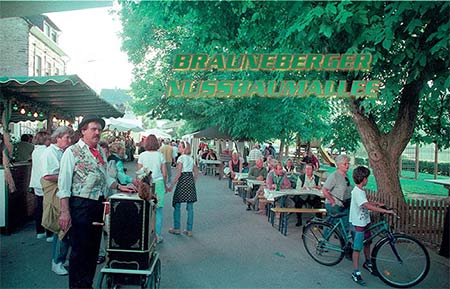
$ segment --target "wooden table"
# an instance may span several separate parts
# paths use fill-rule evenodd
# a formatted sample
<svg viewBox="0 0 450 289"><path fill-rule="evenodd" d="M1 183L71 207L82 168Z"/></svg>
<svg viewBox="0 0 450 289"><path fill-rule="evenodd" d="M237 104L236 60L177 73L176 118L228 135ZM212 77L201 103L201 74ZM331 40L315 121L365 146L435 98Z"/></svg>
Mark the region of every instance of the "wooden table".
<svg viewBox="0 0 450 289"><path fill-rule="evenodd" d="M264 185L265 183L265 181L262 181L254 179L247 179L246 181L248 186L251 188L253 188L254 185Z"/></svg>
<svg viewBox="0 0 450 289"><path fill-rule="evenodd" d="M296 195L300 196L315 195L324 198L322 191L315 189L309 189L311 190L303 189L287 189L278 191L274 190L269 190L266 186L264 189L264 195L267 200L272 201L279 198L284 198L288 196L296 196Z"/></svg>
<svg viewBox="0 0 450 289"><path fill-rule="evenodd" d="M235 173L235 180L243 180L247 179L249 174L247 173Z"/></svg>
<svg viewBox="0 0 450 289"><path fill-rule="evenodd" d="M434 180L429 179L431 180L425 180L425 181L433 183L443 185L447 190L448 188L449 197L450 195L450 179L435 179L437 180L433 179Z"/></svg>
<svg viewBox="0 0 450 289"><path fill-rule="evenodd" d="M223 175L223 162L220 160L208 160L202 159L201 161L200 159L200 164L204 164L206 167L206 172L212 168L214 169L212 171L214 175L214 173L217 168L219 171L219 180L222 179Z"/></svg>

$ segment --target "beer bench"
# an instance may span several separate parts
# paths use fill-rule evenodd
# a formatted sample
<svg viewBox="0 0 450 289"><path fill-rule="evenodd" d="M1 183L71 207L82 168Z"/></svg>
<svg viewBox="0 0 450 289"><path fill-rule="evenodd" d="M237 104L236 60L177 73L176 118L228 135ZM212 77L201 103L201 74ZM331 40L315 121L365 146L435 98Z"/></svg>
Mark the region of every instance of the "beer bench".
<svg viewBox="0 0 450 289"><path fill-rule="evenodd" d="M270 213L269 218L272 225L273 227L274 225L275 214L279 213L280 215L279 223L278 225L278 229L282 234L286 236L288 234L287 233L289 214L294 213L320 213L323 215L327 214L326 213L326 209L320 208L276 208L276 207L270 209Z"/></svg>

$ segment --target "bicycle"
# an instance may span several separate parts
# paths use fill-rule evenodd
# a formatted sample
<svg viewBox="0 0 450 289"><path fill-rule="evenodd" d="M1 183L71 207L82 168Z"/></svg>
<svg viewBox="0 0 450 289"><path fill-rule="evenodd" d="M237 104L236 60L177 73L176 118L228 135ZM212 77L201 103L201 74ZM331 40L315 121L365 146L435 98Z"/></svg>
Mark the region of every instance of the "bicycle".
<svg viewBox="0 0 450 289"><path fill-rule="evenodd" d="M382 238L376 242L371 254L371 258L375 271L374 273L385 283L391 286L399 288L407 288L419 284L427 275L430 268L430 261L429 254L424 245L414 238L405 234L393 233L384 218L384 214L381 214L381 220L367 228L372 234L370 238L364 240L364 244L381 235ZM340 263L346 253L351 252L351 235L347 235L342 219L345 213L329 216L332 218L339 218L339 221L334 225L321 219L313 218L303 229L302 237L304 246L308 254L317 262L324 265L331 266Z"/></svg>

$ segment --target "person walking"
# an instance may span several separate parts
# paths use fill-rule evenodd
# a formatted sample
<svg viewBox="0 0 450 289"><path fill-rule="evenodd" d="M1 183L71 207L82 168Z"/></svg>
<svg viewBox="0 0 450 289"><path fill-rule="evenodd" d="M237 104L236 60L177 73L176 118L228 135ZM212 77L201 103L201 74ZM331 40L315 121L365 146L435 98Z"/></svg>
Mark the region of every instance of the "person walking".
<svg viewBox="0 0 450 289"><path fill-rule="evenodd" d="M35 212L36 232L36 237L39 239L49 238L49 241L54 241L51 233L45 230L45 229L41 224L42 220L43 208L43 197L44 193L39 179L43 176L43 169L44 163L42 160L42 156L44 151L50 144L50 137L48 133L44 131L41 131L36 134L33 140L34 145L34 149L32 153L32 165L30 181L29 187L33 189L36 199L37 204Z"/></svg>
<svg viewBox="0 0 450 289"><path fill-rule="evenodd" d="M159 150L163 155L165 159L165 163L167 174L167 181L171 181L170 180L172 176L171 172L171 168L173 157L173 149L171 145L170 144L170 139L166 138L164 141L164 143L160 148Z"/></svg>
<svg viewBox="0 0 450 289"><path fill-rule="evenodd" d="M110 188L118 189L123 192L133 192L132 188L118 184L106 171L106 157L98 144L100 140L100 136L105 123L102 118L92 115L86 115L79 125L82 137L77 143L65 150L61 160L57 195L60 199L60 210L59 225L64 232L68 231L71 248L69 274L69 288L92 288L95 273L102 230L102 227L93 225L94 222L103 222L103 202Z"/></svg>
<svg viewBox="0 0 450 289"><path fill-rule="evenodd" d="M183 233L190 237L193 235L194 210L193 205L197 200L197 196L195 183L198 176L198 170L194 163L194 159L190 156L191 152L190 144L182 142L180 142L179 151L181 154L177 161L177 174L174 179L168 190L171 191L176 184L176 187L174 192L172 204L174 208L173 217L173 228L169 229L169 233L179 235L180 231L181 203L187 203L186 207L187 209L187 225L186 229Z"/></svg>
<svg viewBox="0 0 450 289"><path fill-rule="evenodd" d="M163 241L162 232L163 216L163 212L164 202L167 185L167 168L165 163L165 159L162 153L158 151L159 147L159 143L155 135L151 134L145 139L144 144L145 151L140 154L138 158L137 165L137 169L138 171L144 168L146 172L152 172L152 179L155 186L155 193L157 197L157 204L155 222L155 229L157 237L157 242L160 243Z"/></svg>
<svg viewBox="0 0 450 289"><path fill-rule="evenodd" d="M68 273L64 266L70 246L68 236L64 236L60 240L59 235L60 229L58 225L58 218L60 211L59 200L56 195L58 187L58 177L60 169L60 161L65 149L71 145L71 136L73 132L72 128L65 126L60 126L51 135L52 144L44 151L42 159L43 165L43 175L41 179L41 183L44 190L44 215L45 225L54 233L52 239L53 244L52 265L51 267L53 272L58 275L67 275Z"/></svg>

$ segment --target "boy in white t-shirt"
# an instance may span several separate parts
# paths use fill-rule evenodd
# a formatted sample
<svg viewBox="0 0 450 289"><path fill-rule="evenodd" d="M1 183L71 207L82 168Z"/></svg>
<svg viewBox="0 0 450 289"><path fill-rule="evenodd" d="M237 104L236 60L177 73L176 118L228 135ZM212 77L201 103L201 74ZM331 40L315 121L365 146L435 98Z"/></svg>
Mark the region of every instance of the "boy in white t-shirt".
<svg viewBox="0 0 450 289"><path fill-rule="evenodd" d="M370 224L370 219L369 210L389 214L394 214L393 210L387 210L379 207L384 205L383 203L373 202L369 202L363 189L367 184L370 173L369 169L363 166L359 166L353 170L353 179L356 185L351 193L351 201L349 217L349 221L353 226L353 253L352 258L354 270L352 274L352 280L361 285L366 285L365 281L362 278L359 269L359 261L360 251L364 248L364 253L366 261L362 266L371 273L374 274L373 266L370 260L370 242L366 242L363 247L363 241L371 236L370 231L364 231Z"/></svg>

